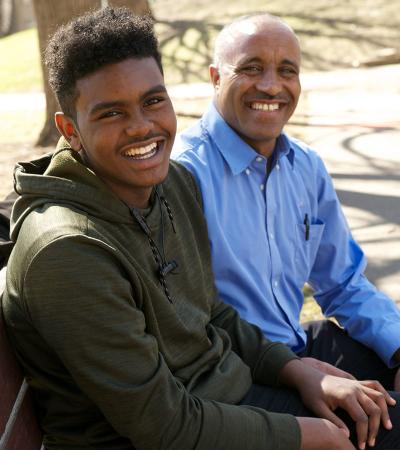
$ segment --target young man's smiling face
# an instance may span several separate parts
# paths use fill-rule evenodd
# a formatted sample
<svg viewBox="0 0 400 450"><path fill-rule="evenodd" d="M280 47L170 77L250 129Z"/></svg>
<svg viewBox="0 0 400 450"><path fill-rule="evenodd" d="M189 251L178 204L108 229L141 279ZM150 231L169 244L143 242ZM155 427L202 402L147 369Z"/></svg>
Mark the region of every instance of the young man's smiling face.
<svg viewBox="0 0 400 450"><path fill-rule="evenodd" d="M145 58L129 58L118 63L106 65L95 72L78 80L76 86L78 96L75 104L76 118L75 122L63 115L56 118L59 129L69 141L73 149L82 151L88 165L110 188L118 197L130 206L147 207L152 187L164 180L167 175L170 154L176 131L176 117L169 97L165 88L163 76L153 57Z"/></svg>
<svg viewBox="0 0 400 450"><path fill-rule="evenodd" d="M300 62L300 50L298 42L292 31L282 23L261 16L240 22L222 42L220 67L210 66L210 74L215 90L215 99L216 107L227 122L242 138L258 152L267 156L273 151L276 139L295 110L301 90L299 78Z"/></svg>

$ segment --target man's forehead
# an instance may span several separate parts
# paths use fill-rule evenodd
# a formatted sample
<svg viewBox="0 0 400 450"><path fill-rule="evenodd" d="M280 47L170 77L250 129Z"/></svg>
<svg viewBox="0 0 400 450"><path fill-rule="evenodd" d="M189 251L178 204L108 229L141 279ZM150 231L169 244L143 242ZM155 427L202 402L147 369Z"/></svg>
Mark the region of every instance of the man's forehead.
<svg viewBox="0 0 400 450"><path fill-rule="evenodd" d="M260 16L241 21L236 23L227 31L220 44L220 55L227 63L233 56L238 57L242 50L247 52L249 49L248 45L252 46L253 39L264 38L269 39L273 36L279 36L277 41L290 48L294 48L291 45L293 42L295 51L300 54L300 47L297 37L289 26L280 20L268 17ZM259 41L257 44L258 51L263 49L259 48ZM254 50L257 54L257 49Z"/></svg>
<svg viewBox="0 0 400 450"><path fill-rule="evenodd" d="M155 82L159 83L164 78L154 58L150 57L137 58L131 57L125 59L104 65L82 77L77 80L77 87L82 86L90 89L95 82L97 89L100 86L104 87L106 90L119 88L121 90L128 89L127 84L131 85L133 84L142 87L142 88ZM117 83L120 79L121 83Z"/></svg>
<svg viewBox="0 0 400 450"><path fill-rule="evenodd" d="M102 104L136 100L142 98L155 92L165 91L165 88L163 76L154 58L150 57L143 58L129 58L102 66L97 70L77 80L76 85L76 91L77 95L76 104L77 108L82 107L86 110L90 110L98 103Z"/></svg>
<svg viewBox="0 0 400 450"><path fill-rule="evenodd" d="M297 40L296 36L290 26L277 18L268 16L255 16L255 17L235 23L230 30L230 34L229 38L232 45L239 38L243 39L250 38L256 35L265 35L267 36L273 33L280 33L284 36L289 36L294 39Z"/></svg>

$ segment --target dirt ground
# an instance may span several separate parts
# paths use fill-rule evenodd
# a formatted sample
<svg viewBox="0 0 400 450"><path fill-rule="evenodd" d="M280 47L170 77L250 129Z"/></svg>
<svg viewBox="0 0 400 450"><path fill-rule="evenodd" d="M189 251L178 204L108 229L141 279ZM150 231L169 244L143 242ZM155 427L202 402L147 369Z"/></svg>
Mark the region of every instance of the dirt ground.
<svg viewBox="0 0 400 450"><path fill-rule="evenodd" d="M178 2L171 0L154 0L153 10L158 22L157 28L159 33L166 67L167 80L172 83L199 81L208 81L207 68L212 56L212 43L216 34L222 26L239 16L256 12L267 12L280 16L292 26L300 40L303 53L303 70L309 71L330 70L363 66L365 64L375 64L391 58L399 58L400 42L400 19L398 0L301 0L294 2L290 0L248 0L244 1L240 0L182 0Z"/></svg>

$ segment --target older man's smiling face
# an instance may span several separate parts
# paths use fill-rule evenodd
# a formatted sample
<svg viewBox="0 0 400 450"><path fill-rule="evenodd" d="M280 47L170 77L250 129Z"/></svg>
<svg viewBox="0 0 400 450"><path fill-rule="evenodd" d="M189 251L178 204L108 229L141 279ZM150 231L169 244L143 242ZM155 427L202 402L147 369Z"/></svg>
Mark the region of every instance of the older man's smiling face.
<svg viewBox="0 0 400 450"><path fill-rule="evenodd" d="M224 41L220 67L210 66L210 74L215 90L215 102L218 110L230 126L250 145L258 152L266 156L272 153L277 138L296 108L301 89L299 77L301 55L298 41L292 31L282 23L261 16L257 16L239 23Z"/></svg>

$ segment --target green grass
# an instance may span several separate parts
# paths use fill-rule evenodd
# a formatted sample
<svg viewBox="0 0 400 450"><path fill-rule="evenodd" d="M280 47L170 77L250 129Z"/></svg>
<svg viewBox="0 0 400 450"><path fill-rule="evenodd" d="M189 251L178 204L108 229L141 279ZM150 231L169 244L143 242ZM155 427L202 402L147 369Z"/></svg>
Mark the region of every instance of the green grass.
<svg viewBox="0 0 400 450"><path fill-rule="evenodd" d="M37 36L36 29L30 29L0 39L0 93L35 91L40 91L42 88L40 61Z"/></svg>
<svg viewBox="0 0 400 450"><path fill-rule="evenodd" d="M0 39L0 93L32 92L42 90L42 78L38 42L36 29L29 29ZM190 29L185 31L182 42L175 38L165 45L164 58L164 65L167 83L171 84L180 82L206 80L208 75L207 66L209 61L208 56L208 50L200 43L201 51L192 45L199 42L200 36L198 30ZM163 26L157 26L158 30Z"/></svg>
<svg viewBox="0 0 400 450"><path fill-rule="evenodd" d="M319 320L323 318L323 313L322 315L321 309L313 297L313 292L311 288L306 284L303 290L304 298L304 305L302 309L300 319L301 323L313 320Z"/></svg>

